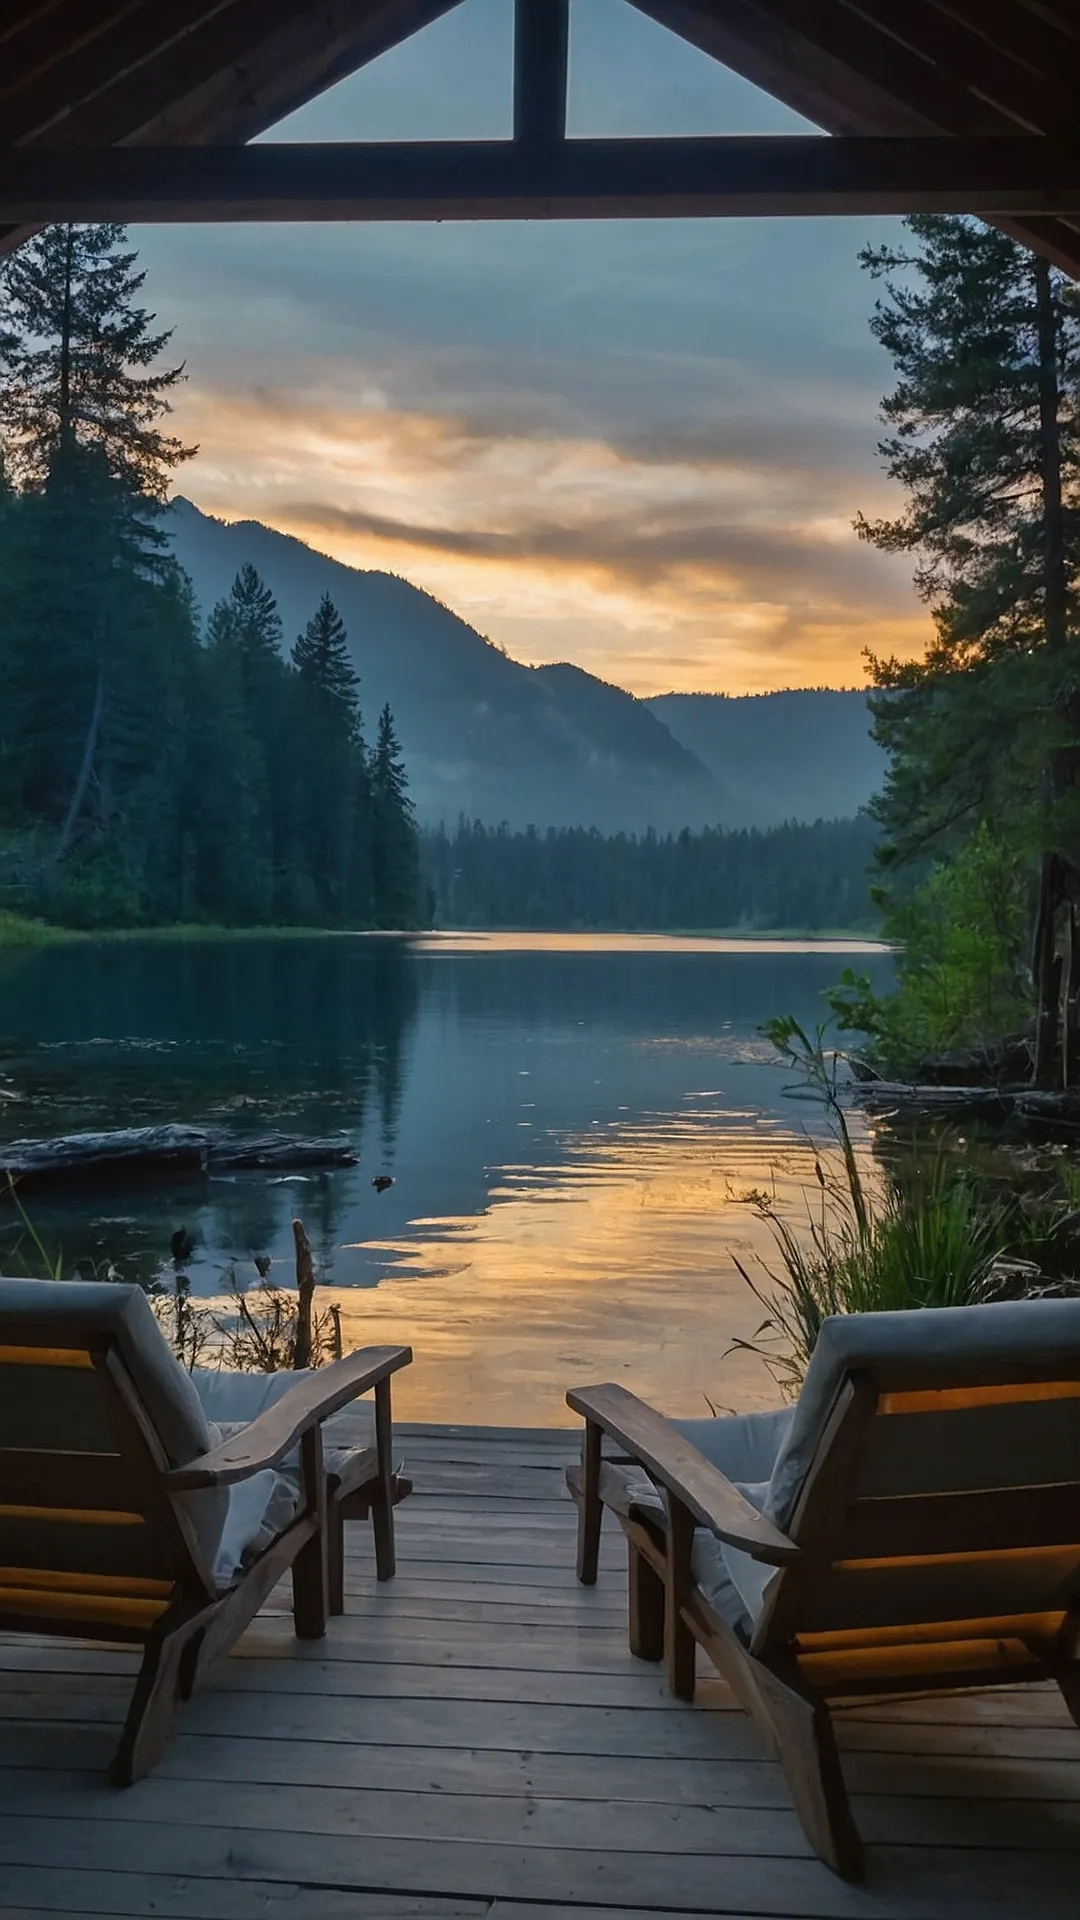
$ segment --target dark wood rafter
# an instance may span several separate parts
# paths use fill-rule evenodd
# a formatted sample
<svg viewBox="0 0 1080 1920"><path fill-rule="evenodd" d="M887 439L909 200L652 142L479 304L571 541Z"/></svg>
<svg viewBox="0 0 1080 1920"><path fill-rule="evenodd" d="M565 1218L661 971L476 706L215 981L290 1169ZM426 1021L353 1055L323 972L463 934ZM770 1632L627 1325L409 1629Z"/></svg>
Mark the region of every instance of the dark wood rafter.
<svg viewBox="0 0 1080 1920"><path fill-rule="evenodd" d="M453 9L461 0L325 0L317 9L298 0L232 0L212 7L207 0L183 0L188 29L181 37L170 31L164 13L146 0L122 7L119 0L101 0L93 31L84 28L81 36L55 16L78 13L85 21L87 6L60 0L56 7L26 10L28 28L52 23L60 59L75 47L70 69L71 90L62 116L49 115L49 90L39 93L30 70L19 59L20 34L0 67L15 102L25 89L18 144L50 147L238 143L254 138L300 106ZM94 40L125 33L139 34L142 57L133 63L133 42L114 38L112 81L88 90L84 78ZM22 224L0 228L0 254L17 244L30 228ZM0 128L13 146L6 97L0 92Z"/></svg>
<svg viewBox="0 0 1080 1920"><path fill-rule="evenodd" d="M0 219L30 225L71 218L87 222L565 218L897 213L907 209L1053 215L1060 208L1080 215L1080 148L1039 139L937 140L753 136L711 139L532 142L337 144L57 152L46 147L0 155Z"/></svg>
<svg viewBox="0 0 1080 1920"><path fill-rule="evenodd" d="M1037 131L1048 135L1074 123L1069 107L1080 79L1080 49L1075 26L1055 19L1053 9L1030 9L1020 0L921 0L910 8L900 0L727 0L721 9L704 0L629 0L631 4L833 134L973 136ZM1004 218L997 223L1074 275L1080 275L1080 224L1053 216L1018 222ZM1004 105L1006 75L996 56L1006 58L1016 72ZM958 23L971 45L962 65L958 65ZM989 57L996 57L990 85ZM1040 96L1047 103L1034 115Z"/></svg>
<svg viewBox="0 0 1080 1920"><path fill-rule="evenodd" d="M513 131L515 142L534 151L552 148L565 139L566 131L569 45L569 0L515 0Z"/></svg>
<svg viewBox="0 0 1080 1920"><path fill-rule="evenodd" d="M569 0L515 0L514 139L509 143L286 150L270 161L230 153L330 86L451 10L455 0L173 0L10 0L0 19L0 156L2 252L45 218L103 218L102 208L127 218L484 218L944 210L981 212L1080 277L1080 207L1076 202L1074 108L1080 77L1080 14L1060 0L725 0L629 0L638 10L788 104L830 134L874 143L825 154L788 143L659 142L566 142ZM130 146L167 149L133 183L122 162L110 173L109 153ZM29 154L67 152L67 167L51 174ZM190 148L219 149L198 162Z"/></svg>

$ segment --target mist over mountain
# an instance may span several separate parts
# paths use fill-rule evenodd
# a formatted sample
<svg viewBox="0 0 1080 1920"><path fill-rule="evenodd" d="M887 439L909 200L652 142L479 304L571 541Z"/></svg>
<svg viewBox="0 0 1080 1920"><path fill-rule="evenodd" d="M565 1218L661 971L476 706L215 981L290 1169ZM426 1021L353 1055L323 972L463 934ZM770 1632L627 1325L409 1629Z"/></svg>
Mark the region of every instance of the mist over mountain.
<svg viewBox="0 0 1080 1920"><path fill-rule="evenodd" d="M722 781L729 797L723 820L724 826L774 826L783 822L851 817L864 807L883 782L887 758L870 736L867 697L859 690L803 689L748 696L674 693L650 698L645 704L666 723L673 735Z"/></svg>
<svg viewBox="0 0 1080 1920"><path fill-rule="evenodd" d="M204 617L229 589L239 568L250 562L271 588L281 613L286 648L304 627L322 594L329 591L347 627L369 736L383 702L391 704L407 761L411 789L421 824L454 823L460 816L519 827L595 826L606 832L749 826L853 815L880 783L884 758L869 737L864 695L817 690L744 697L670 694L643 701L571 664L531 667L514 660L433 597L398 576L350 567L256 521L225 524L178 498L167 511L166 526L177 558L189 573Z"/></svg>
<svg viewBox="0 0 1080 1920"><path fill-rule="evenodd" d="M722 785L643 702L571 665L531 668L513 660L434 598L397 576L353 569L257 522L222 523L181 499L174 502L165 520L176 556L189 573L204 617L247 562L254 566L277 598L287 647L306 624L323 592L329 592L344 620L361 685L360 694L369 734L382 703L390 701L406 758L413 797L422 823L454 822L460 814L515 825L594 825L608 831L692 827L723 818L729 803Z"/></svg>

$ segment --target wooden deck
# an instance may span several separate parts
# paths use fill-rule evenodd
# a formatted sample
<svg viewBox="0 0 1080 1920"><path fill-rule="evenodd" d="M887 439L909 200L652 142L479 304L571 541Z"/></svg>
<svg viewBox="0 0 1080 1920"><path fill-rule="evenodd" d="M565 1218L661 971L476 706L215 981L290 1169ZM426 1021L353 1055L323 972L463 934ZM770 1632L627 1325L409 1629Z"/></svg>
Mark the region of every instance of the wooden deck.
<svg viewBox="0 0 1080 1920"><path fill-rule="evenodd" d="M8 1639L0 1644L0 1914L161 1915L171 1920L362 1920L495 1914L495 1920L554 1920L567 1913L767 1916L823 1920L948 1920L1019 1915L1074 1920L1080 1909L1080 1736L1051 1690L872 1706L842 1715L842 1743L871 1867L863 1888L841 1884L809 1854L777 1769L724 1689L711 1680L693 1708L668 1700L658 1671L634 1661L625 1649L622 1537L607 1540L598 1588L583 1592L573 1581L574 1513L561 1484L575 1441L571 1433L414 1428L398 1430L418 1491L399 1513L399 1577L377 1590L366 1527L352 1532L348 1611L322 1643L297 1646L281 1603L257 1621L211 1690L183 1709L166 1758L149 1780L117 1793L102 1778L135 1665L128 1653Z"/></svg>

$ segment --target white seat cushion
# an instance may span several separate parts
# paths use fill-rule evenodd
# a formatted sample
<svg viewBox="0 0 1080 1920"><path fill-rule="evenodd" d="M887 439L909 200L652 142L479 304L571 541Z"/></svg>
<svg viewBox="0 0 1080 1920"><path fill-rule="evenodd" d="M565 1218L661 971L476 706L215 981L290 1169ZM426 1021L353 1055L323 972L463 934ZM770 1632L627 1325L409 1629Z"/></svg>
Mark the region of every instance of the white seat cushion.
<svg viewBox="0 0 1080 1920"><path fill-rule="evenodd" d="M222 1589L231 1585L292 1521L301 1506L302 1492L299 1448L295 1447L274 1469L267 1469L233 1485L213 1569L216 1584ZM274 1405L298 1382L310 1376L312 1369L266 1374L195 1368L190 1375L204 1411L222 1439L232 1438L267 1408ZM358 1402L323 1423L325 1464L330 1470L349 1453L374 1442L374 1411L370 1403ZM335 1427L340 1441L335 1445Z"/></svg>
<svg viewBox="0 0 1080 1920"><path fill-rule="evenodd" d="M759 1512L763 1509L774 1461L791 1424L793 1409L783 1408L762 1413L701 1420L675 1420L670 1423L731 1481L739 1493ZM749 1555L720 1542L708 1529L696 1529L692 1561L694 1578L714 1610L746 1638L760 1609L765 1588L776 1570L753 1560ZM662 1517L665 1508L660 1492L642 1468L639 1474L625 1477L635 1505Z"/></svg>

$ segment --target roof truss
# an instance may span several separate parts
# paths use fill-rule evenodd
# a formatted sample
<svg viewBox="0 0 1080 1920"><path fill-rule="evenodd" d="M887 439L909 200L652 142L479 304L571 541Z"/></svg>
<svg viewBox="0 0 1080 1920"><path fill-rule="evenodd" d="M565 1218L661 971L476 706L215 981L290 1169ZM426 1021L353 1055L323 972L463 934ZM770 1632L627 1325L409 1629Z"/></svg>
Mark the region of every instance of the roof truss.
<svg viewBox="0 0 1080 1920"><path fill-rule="evenodd" d="M7 0L0 25L0 248L49 219L449 218L950 210L987 213L1080 276L1080 207L1074 103L1080 92L1080 12L1071 0L630 0L638 9L841 137L831 141L568 141L565 136L569 0L515 0L514 138L511 143L243 148L243 143L319 92L453 8L454 0L84 0Z"/></svg>

